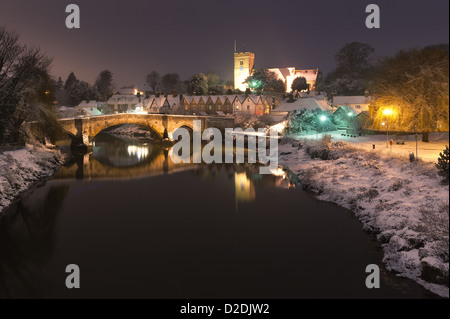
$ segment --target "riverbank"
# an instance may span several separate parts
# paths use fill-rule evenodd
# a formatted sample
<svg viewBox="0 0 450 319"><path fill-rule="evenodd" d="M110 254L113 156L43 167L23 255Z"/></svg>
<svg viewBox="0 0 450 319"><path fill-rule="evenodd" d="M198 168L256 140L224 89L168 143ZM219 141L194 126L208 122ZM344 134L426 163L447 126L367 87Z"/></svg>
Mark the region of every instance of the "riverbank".
<svg viewBox="0 0 450 319"><path fill-rule="evenodd" d="M441 184L441 180L433 163L421 161L410 164L409 158L403 155L378 153L363 150L342 142L334 142L326 138L318 141L285 139L281 141L279 148L280 156L280 164L288 168L298 176L304 188L316 192L318 199L334 203L353 211L362 223L365 230L375 233L383 249L385 266L389 270L414 280L437 295L448 298L449 294L448 282L449 256L449 187Z"/></svg>
<svg viewBox="0 0 450 319"><path fill-rule="evenodd" d="M7 207L17 198L36 183L53 175L64 161L64 156L59 150L51 149L39 144L27 144L25 147L17 150L6 151L0 152L0 214Z"/></svg>

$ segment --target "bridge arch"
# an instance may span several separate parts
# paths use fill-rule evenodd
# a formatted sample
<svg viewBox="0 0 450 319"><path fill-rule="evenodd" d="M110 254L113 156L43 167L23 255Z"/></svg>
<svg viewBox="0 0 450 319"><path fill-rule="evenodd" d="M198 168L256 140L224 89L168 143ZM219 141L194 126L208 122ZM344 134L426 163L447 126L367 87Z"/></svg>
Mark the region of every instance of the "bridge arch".
<svg viewBox="0 0 450 319"><path fill-rule="evenodd" d="M128 124L136 125L147 129L156 135L157 139L161 140L163 136L164 132L164 128L160 126L156 123L154 124L150 122L144 118L131 118L127 116L123 117L119 117L112 119L108 119L101 121L93 121L91 119L88 132L90 142L95 137L100 133L110 128Z"/></svg>
<svg viewBox="0 0 450 319"><path fill-rule="evenodd" d="M149 126L132 123L128 123L124 124L119 124L108 127L98 132L96 135L92 136L92 140L93 139L98 135L106 131L106 132L110 129L117 128L126 125L132 125L146 130L152 133L152 138L161 139L161 135L160 134L153 126Z"/></svg>

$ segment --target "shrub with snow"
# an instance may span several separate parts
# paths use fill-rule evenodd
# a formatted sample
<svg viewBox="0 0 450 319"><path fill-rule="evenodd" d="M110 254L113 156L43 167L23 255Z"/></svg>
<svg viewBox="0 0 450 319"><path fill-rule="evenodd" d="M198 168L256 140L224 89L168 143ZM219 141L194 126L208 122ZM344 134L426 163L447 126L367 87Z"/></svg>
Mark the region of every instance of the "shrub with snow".
<svg viewBox="0 0 450 319"><path fill-rule="evenodd" d="M444 177L443 182L444 183L449 184L449 161L450 157L449 150L449 146L446 146L446 149L441 152L439 157L436 166L439 171L439 175L443 177Z"/></svg>

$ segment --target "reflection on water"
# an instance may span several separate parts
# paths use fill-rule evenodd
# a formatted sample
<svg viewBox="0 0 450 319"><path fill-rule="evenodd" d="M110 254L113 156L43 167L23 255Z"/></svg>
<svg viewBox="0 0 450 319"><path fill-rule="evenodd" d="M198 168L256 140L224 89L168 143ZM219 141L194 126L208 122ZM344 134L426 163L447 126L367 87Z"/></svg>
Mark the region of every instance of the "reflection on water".
<svg viewBox="0 0 450 319"><path fill-rule="evenodd" d="M132 157L137 157L137 159L138 161L145 160L148 156L149 153L148 146L141 146L131 145L129 146L128 147L128 156L134 158Z"/></svg>
<svg viewBox="0 0 450 319"><path fill-rule="evenodd" d="M37 297L40 286L44 284L40 275L48 262L53 257L56 240L57 222L62 203L69 189L69 185L51 186L47 190L40 189L36 190L32 199L26 197L11 210L4 215L0 221L0 297L4 298L27 297Z"/></svg>
<svg viewBox="0 0 450 319"><path fill-rule="evenodd" d="M248 175L245 172L241 173L235 173L235 183L236 201L248 202L251 201L255 200L256 197L254 185L251 181L247 176Z"/></svg>
<svg viewBox="0 0 450 319"><path fill-rule="evenodd" d="M92 154L76 156L51 180L27 194L0 220L0 297L87 298L279 298L410 297L429 296L415 284L382 271L382 289L370 290L365 288L365 267L372 262L381 265L382 253L348 211L330 204L318 201L301 190L295 175L281 169L274 170L273 175L260 175L257 165L213 164L175 164L170 161L169 151L157 145L134 141L126 141L109 136L98 136ZM81 267L81 290L68 290L65 286L65 267L73 262Z"/></svg>
<svg viewBox="0 0 450 319"><path fill-rule="evenodd" d="M94 139L92 157L103 164L115 167L129 167L155 158L162 152L162 148L159 145L148 143L144 141L126 139L107 134L100 134Z"/></svg>

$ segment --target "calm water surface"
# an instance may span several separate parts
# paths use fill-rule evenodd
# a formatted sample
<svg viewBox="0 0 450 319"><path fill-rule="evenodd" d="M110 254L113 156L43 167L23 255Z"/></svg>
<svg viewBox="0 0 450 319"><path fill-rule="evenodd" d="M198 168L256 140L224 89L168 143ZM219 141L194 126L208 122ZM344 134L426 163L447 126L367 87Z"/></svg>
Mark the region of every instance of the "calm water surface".
<svg viewBox="0 0 450 319"><path fill-rule="evenodd" d="M365 287L365 266L373 263L381 266L382 252L371 236L362 231L361 225L347 210L317 200L305 191L281 169L270 176L258 174L258 167L246 165L175 165L170 160L169 151L152 144L115 138L109 135L98 135L92 154L76 157L53 178L25 195L0 221L0 297L72 298L369 298L422 298L433 296L411 280L401 279L382 269L381 289L370 290ZM81 268L81 290L67 290L65 267L75 263Z"/></svg>

